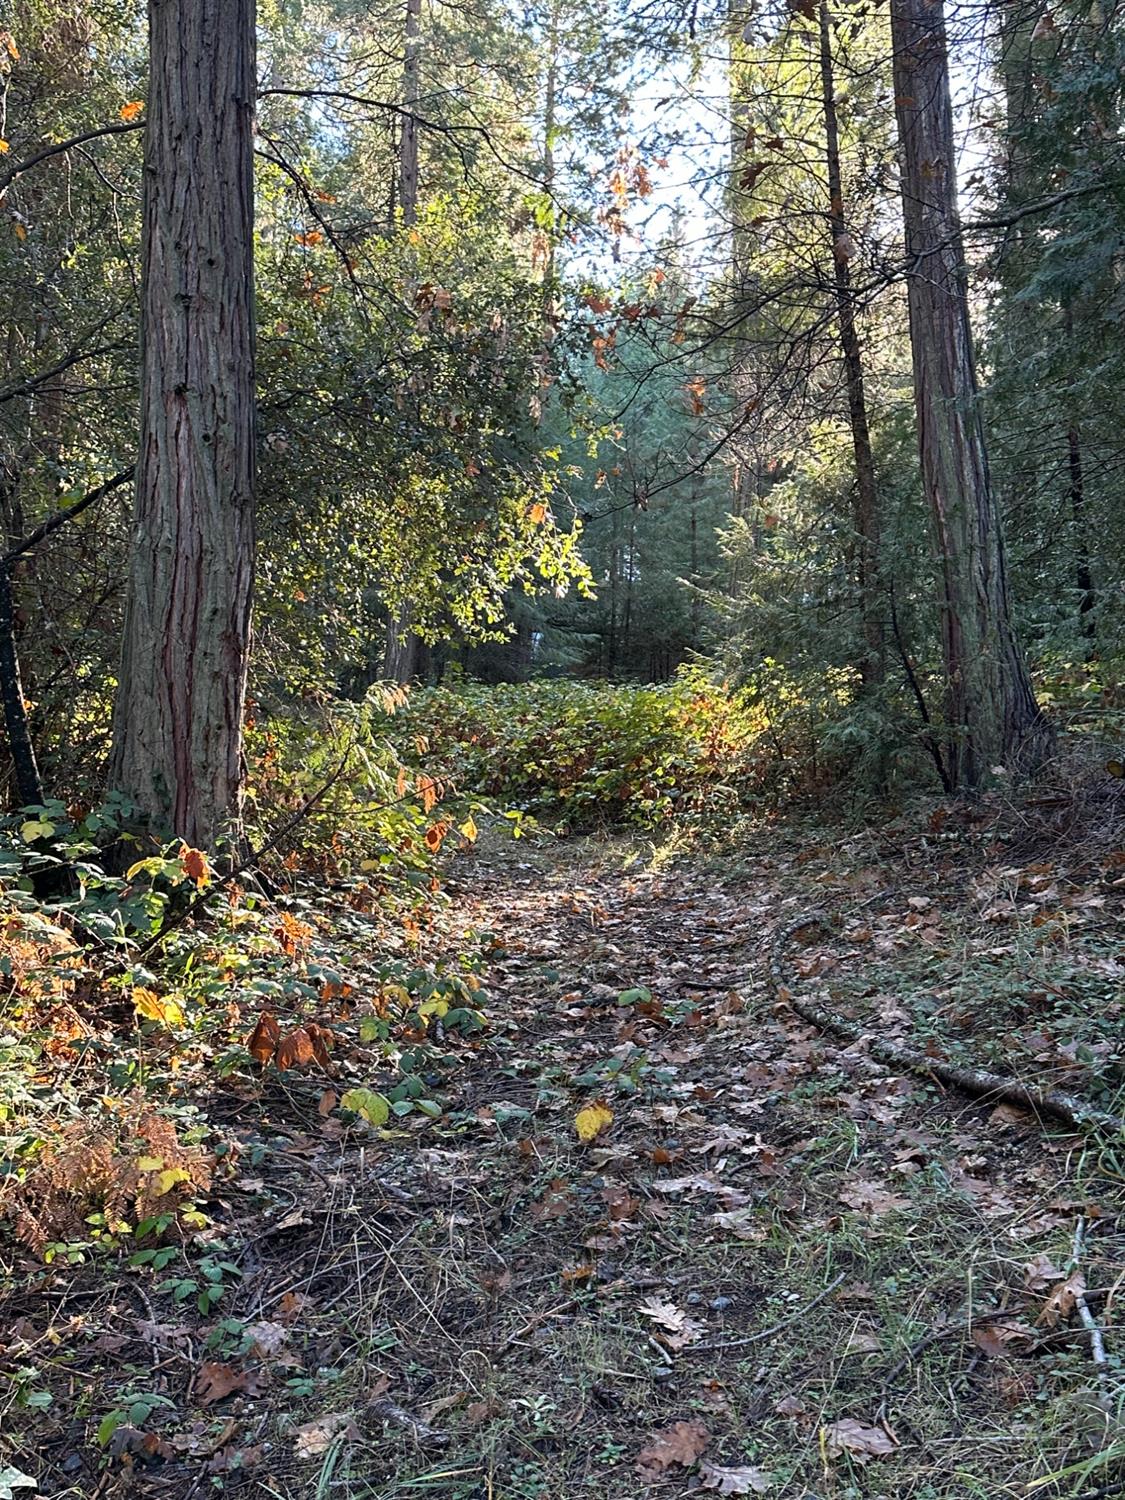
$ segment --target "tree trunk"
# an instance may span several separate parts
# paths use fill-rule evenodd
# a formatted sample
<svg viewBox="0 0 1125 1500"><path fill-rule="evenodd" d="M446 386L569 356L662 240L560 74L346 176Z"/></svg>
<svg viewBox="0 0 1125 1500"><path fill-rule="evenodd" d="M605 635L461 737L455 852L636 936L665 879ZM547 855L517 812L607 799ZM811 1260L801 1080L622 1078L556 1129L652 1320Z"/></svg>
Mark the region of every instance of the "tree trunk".
<svg viewBox="0 0 1125 1500"><path fill-rule="evenodd" d="M111 784L134 800L153 827L205 847L240 835L242 740L254 565L255 440L252 164L255 80L255 0L150 0L150 84L145 152L140 439L121 676L115 709Z"/></svg>
<svg viewBox="0 0 1125 1500"><path fill-rule="evenodd" d="M1035 702L1026 665L1014 633L1000 523L991 488L976 381L961 232L956 206L955 155L946 40L941 0L891 0L894 73L908 270L909 314L918 433L924 487L931 512L941 580L941 625L950 743L948 759L949 778L955 789L974 789L987 779L993 766L1030 771L1050 747L1050 731Z"/></svg>
<svg viewBox="0 0 1125 1500"><path fill-rule="evenodd" d="M398 182L402 226L408 229L416 223L419 191L419 142L416 115L420 98L421 39L420 34L421 0L406 0L402 86L404 115L399 145ZM410 628L414 614L408 602L387 619L382 675L388 681L405 684L413 680L417 672L418 638Z"/></svg>
<svg viewBox="0 0 1125 1500"><path fill-rule="evenodd" d="M858 580L865 653L859 669L864 685L876 686L885 676L885 637L879 573L880 535L878 494L865 395L864 372L848 264L852 252L844 206L828 0L821 0L819 15L821 80L826 142L826 165L830 198L829 217L837 315L840 332L856 477L853 523L858 543Z"/></svg>
<svg viewBox="0 0 1125 1500"><path fill-rule="evenodd" d="M406 9L403 75L403 104L404 112L400 145L399 178L400 206L404 225L409 228L416 222L419 190L419 152L418 129L416 116L420 97L420 34L421 0L407 0Z"/></svg>
<svg viewBox="0 0 1125 1500"><path fill-rule="evenodd" d="M1069 489L1075 536L1075 579L1079 595L1079 614L1082 633L1089 644L1096 636L1094 609L1097 601L1091 568L1087 531L1084 479L1079 432L1073 421L1068 428L1067 437L1068 449Z"/></svg>
<svg viewBox="0 0 1125 1500"><path fill-rule="evenodd" d="M16 636L14 603L10 568L0 564L0 699L3 705L4 724L14 771L19 802L22 806L40 805L45 800L28 722L21 679Z"/></svg>

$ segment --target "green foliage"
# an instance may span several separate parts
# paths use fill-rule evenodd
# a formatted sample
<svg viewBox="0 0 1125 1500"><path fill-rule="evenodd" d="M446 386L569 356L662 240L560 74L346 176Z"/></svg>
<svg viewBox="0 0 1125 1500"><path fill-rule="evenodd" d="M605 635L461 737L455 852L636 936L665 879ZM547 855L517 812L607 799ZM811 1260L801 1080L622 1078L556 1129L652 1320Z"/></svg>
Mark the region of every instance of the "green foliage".
<svg viewBox="0 0 1125 1500"><path fill-rule="evenodd" d="M669 685L608 687L562 680L490 687L470 683L418 691L412 696L406 719L428 747L428 758L462 794L472 794L577 828L624 822L648 828L676 816L713 820L731 816L761 777L755 750L766 728L766 718L747 697L711 683L703 672L683 669Z"/></svg>

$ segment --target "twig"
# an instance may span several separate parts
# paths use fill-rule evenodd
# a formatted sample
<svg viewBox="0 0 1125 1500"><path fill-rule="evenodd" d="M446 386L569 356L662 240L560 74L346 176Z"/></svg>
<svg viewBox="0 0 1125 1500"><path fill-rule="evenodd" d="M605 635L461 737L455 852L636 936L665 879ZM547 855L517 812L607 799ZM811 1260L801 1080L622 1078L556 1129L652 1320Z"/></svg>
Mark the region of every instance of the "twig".
<svg viewBox="0 0 1125 1500"><path fill-rule="evenodd" d="M115 490L130 482L134 476L134 468L131 466L91 490L70 506L55 511L26 536L8 550L0 559L0 567L6 568L62 526Z"/></svg>
<svg viewBox="0 0 1125 1500"><path fill-rule="evenodd" d="M911 1048L879 1038L861 1026L828 1009L796 996L786 983L782 960L785 947L793 936L804 928L818 927L830 932L834 930L825 912L816 909L791 922L773 937L769 962L770 977L778 997L785 1000L802 1019L854 1042L865 1042L871 1055L886 1065L936 1079L973 1096L1011 1103L1039 1114L1053 1115L1079 1130L1091 1128L1125 1136L1125 1119L1098 1109L1078 1097L1055 1090L1036 1090L1010 1077L947 1063Z"/></svg>
<svg viewBox="0 0 1125 1500"><path fill-rule="evenodd" d="M76 147L104 136L137 132L144 128L144 121L130 122L115 122L83 132L60 142L53 143L15 164L0 176L0 198L2 198L14 181L25 172L43 161L66 152Z"/></svg>
<svg viewBox="0 0 1125 1500"><path fill-rule="evenodd" d="M767 1329L745 1337L734 1339L727 1339L686 1346L684 1352L697 1353L719 1351L754 1344L770 1338L806 1317L810 1312L827 1298L846 1278L846 1272L842 1272L814 1298L797 1311Z"/></svg>
<svg viewBox="0 0 1125 1500"><path fill-rule="evenodd" d="M1082 1323L1089 1335L1091 1356L1095 1364L1098 1378L1104 1385L1107 1379L1107 1358L1103 1330L1091 1312L1087 1302L1085 1286L1074 1290L1075 1306ZM1086 1232L1086 1222L1084 1216L1078 1216L1072 1248L1071 1264L1075 1271L1079 1268Z"/></svg>
<svg viewBox="0 0 1125 1500"><path fill-rule="evenodd" d="M975 1327L1007 1319L1015 1316L1011 1308L999 1308L975 1314L970 1314L963 1319L949 1320L931 1329L913 1344L892 1368L884 1379L883 1384L884 1392L925 1351L943 1338L956 1334L970 1334Z"/></svg>

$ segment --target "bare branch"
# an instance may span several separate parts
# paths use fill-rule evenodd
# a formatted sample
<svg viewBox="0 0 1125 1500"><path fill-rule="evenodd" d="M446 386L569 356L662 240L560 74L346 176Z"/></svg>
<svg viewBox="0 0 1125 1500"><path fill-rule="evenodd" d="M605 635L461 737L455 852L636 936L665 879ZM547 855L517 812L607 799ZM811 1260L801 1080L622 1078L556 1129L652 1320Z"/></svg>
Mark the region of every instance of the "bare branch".
<svg viewBox="0 0 1125 1500"><path fill-rule="evenodd" d="M144 128L143 121L129 122L116 122L84 132L57 143L52 144L19 162L0 175L0 199L15 180L28 170L46 160L93 140L110 135L131 133Z"/></svg>
<svg viewBox="0 0 1125 1500"><path fill-rule="evenodd" d="M0 558L0 569L6 570L20 557L30 551L60 527L98 502L110 493L131 482L134 476L134 468L131 466L87 493L71 506L57 510Z"/></svg>

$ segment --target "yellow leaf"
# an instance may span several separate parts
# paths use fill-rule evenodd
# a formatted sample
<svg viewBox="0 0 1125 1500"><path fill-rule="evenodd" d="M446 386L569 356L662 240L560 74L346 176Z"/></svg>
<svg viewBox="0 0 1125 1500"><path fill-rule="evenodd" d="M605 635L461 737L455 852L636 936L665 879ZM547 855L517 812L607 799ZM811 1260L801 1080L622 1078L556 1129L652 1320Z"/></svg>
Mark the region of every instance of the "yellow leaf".
<svg viewBox="0 0 1125 1500"><path fill-rule="evenodd" d="M167 1027L182 1026L185 1021L184 1013L178 1002L170 997L161 997L149 989L136 987L131 994L135 1010L143 1018Z"/></svg>
<svg viewBox="0 0 1125 1500"><path fill-rule="evenodd" d="M17 221L14 226L15 233L18 240L25 241L27 237L27 229L22 223Z"/></svg>
<svg viewBox="0 0 1125 1500"><path fill-rule="evenodd" d="M597 1100L581 1109L575 1117L575 1127L580 1140L586 1143L590 1143L606 1130L613 1120L613 1112L604 1102Z"/></svg>
<svg viewBox="0 0 1125 1500"><path fill-rule="evenodd" d="M473 842L477 839L479 831L471 814L459 827L460 834L470 842Z"/></svg>
<svg viewBox="0 0 1125 1500"><path fill-rule="evenodd" d="M121 107L119 114L121 119L128 123L132 122L143 112L144 106L143 101L130 101Z"/></svg>
<svg viewBox="0 0 1125 1500"><path fill-rule="evenodd" d="M160 1195L166 1195L179 1183L190 1180L190 1174L183 1168L176 1167L163 1170L158 1175L156 1181L157 1190Z"/></svg>
<svg viewBox="0 0 1125 1500"><path fill-rule="evenodd" d="M0 154L7 154L10 150L10 146L7 140L0 138Z"/></svg>
<svg viewBox="0 0 1125 1500"><path fill-rule="evenodd" d="M144 1156L139 1158L136 1165L138 1169L143 1172L148 1172L159 1171L163 1169L164 1163L163 1159L151 1156Z"/></svg>

